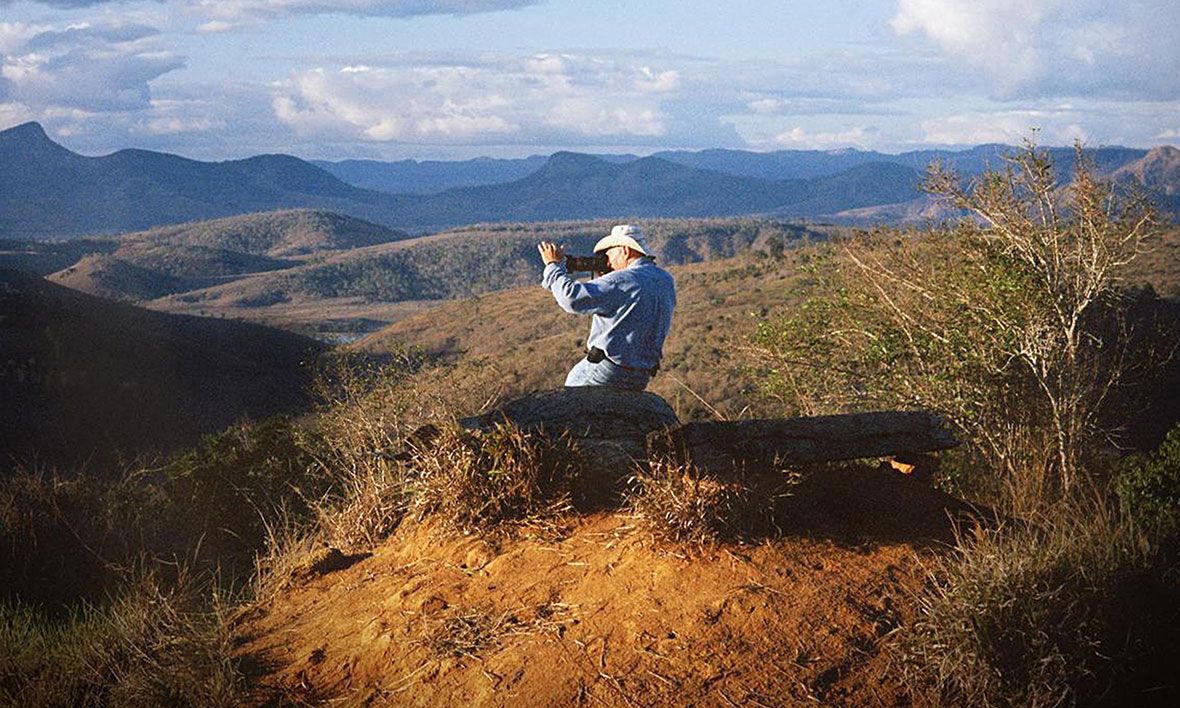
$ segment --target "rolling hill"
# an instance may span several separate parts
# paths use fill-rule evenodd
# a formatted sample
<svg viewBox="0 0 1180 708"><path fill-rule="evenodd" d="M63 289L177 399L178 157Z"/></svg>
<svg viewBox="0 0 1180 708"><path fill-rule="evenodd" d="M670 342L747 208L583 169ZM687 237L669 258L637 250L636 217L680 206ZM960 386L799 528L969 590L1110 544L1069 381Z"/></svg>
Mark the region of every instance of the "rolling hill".
<svg viewBox="0 0 1180 708"><path fill-rule="evenodd" d="M292 268L254 274L212 286L174 294L147 303L149 307L175 312L226 314L289 326L288 311L348 304L364 322L341 323L349 332L364 331L404 316L411 309L445 299L462 298L538 282L541 270L535 246L542 239L558 239L573 252L588 253L596 240L609 230L610 222L561 222L458 229L425 237L336 253ZM826 232L770 220L736 219L694 221L675 219L642 222L663 264L691 263L727 257L752 248L766 249L807 238L823 239Z"/></svg>
<svg viewBox="0 0 1180 708"><path fill-rule="evenodd" d="M0 270L0 417L0 471L7 471L14 457L44 465L72 465L85 461L99 468L117 454L132 455L172 450L194 444L201 434L216 432L244 417L257 418L298 411L308 404L309 365L322 348L317 342L292 334L255 325L215 319L170 315L96 298L17 271Z"/></svg>
<svg viewBox="0 0 1180 708"><path fill-rule="evenodd" d="M369 332L437 301L535 283L540 271L535 244L542 239L559 239L574 253L587 253L611 225L609 221L584 221L466 227L418 238L397 238L400 234L344 217L316 212L287 211L191 223L92 242L96 249L48 276L51 281L95 295L142 304L163 311L247 319L333 339ZM642 221L663 264L681 264L727 257L751 248L776 249L799 239L823 239L831 229L802 226L777 220L738 218L705 220L664 219ZM34 267L51 261L52 249L58 248L78 259L76 241L57 244L29 244L41 250L28 254ZM291 252L293 241L309 252L283 258L272 255ZM312 238L304 227L309 223L327 225ZM321 250L305 248L313 240Z"/></svg>
<svg viewBox="0 0 1180 708"><path fill-rule="evenodd" d="M1152 149L1140 159L1125 165L1113 172L1112 178L1120 183L1141 185L1152 199L1163 209L1175 215L1180 215L1180 149L1170 146L1161 146Z"/></svg>
<svg viewBox="0 0 1180 708"><path fill-rule="evenodd" d="M405 239L406 235L371 223L329 212L309 210L284 210L164 227L101 241L102 249L51 275L51 280L75 289L109 298L134 301L148 300L231 281L251 274L292 268L315 256Z"/></svg>

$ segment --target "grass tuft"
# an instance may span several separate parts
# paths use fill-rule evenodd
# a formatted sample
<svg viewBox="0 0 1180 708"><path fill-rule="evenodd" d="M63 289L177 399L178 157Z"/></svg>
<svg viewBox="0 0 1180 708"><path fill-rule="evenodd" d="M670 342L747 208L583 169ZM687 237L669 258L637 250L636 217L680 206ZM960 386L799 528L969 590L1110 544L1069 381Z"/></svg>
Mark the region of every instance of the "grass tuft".
<svg viewBox="0 0 1180 708"><path fill-rule="evenodd" d="M918 595L919 616L900 636L900 646L913 672L935 688L940 703L971 705L1055 705L1111 698L1144 700L1149 696L1139 691L1177 688L1173 670L1178 657L1180 584L1175 553L1143 536L1135 525L1112 516L1094 505L1075 504L1026 526L976 530L961 535L952 553L932 559L927 587Z"/></svg>
<svg viewBox="0 0 1180 708"><path fill-rule="evenodd" d="M690 464L682 464L666 460L653 460L646 470L642 470L631 478L631 490L628 497L631 510L654 537L666 541L695 544L734 540L770 533L775 530L774 517L775 500L784 495L789 480L781 475L775 477L750 474L740 471L727 478L707 473Z"/></svg>
<svg viewBox="0 0 1180 708"><path fill-rule="evenodd" d="M51 617L39 608L17 601L0 604L0 704L21 706L120 705L236 706L245 688L244 677L235 658L229 620L234 600L219 592L211 581L200 582L188 577L166 582L146 573L126 586L114 601L105 606L84 605L64 619Z"/></svg>
<svg viewBox="0 0 1180 708"><path fill-rule="evenodd" d="M581 452L568 437L551 438L523 431L503 423L484 433L466 431L454 426L444 427L430 444L419 449L408 464L407 478L414 490L413 507L419 516L437 514L463 532L491 531L497 525L556 516L570 509L571 492L582 466Z"/></svg>

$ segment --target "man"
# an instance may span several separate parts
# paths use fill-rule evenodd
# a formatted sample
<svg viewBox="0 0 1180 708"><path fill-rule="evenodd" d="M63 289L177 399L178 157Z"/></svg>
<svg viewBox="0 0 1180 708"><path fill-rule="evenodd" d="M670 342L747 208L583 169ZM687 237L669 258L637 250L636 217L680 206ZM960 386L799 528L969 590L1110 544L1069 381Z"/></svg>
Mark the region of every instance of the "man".
<svg viewBox="0 0 1180 708"><path fill-rule="evenodd" d="M616 225L609 235L599 240L594 249L596 254L605 253L611 271L589 282L579 282L567 275L564 258L564 247L548 242L540 242L538 249L545 265L542 285L551 291L560 307L571 314L592 314L587 356L575 365L566 378L565 386L608 386L642 391L660 366L663 345L669 329L676 298L673 279L667 272L657 267L640 229L633 225Z"/></svg>

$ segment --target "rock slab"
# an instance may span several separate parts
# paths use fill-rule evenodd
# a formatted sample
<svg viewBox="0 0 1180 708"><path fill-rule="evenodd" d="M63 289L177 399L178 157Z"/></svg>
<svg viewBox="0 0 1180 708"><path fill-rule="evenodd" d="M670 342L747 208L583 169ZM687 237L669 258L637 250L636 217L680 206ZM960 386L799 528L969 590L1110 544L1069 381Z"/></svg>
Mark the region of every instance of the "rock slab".
<svg viewBox="0 0 1180 708"><path fill-rule="evenodd" d="M488 430L497 423L508 422L525 431L536 432L549 436L568 434L608 466L626 472L632 460L645 460L647 435L680 424L676 414L665 400L654 393L629 391L604 387L566 387L561 389L528 394L509 401L486 413L460 420L461 426L474 430Z"/></svg>

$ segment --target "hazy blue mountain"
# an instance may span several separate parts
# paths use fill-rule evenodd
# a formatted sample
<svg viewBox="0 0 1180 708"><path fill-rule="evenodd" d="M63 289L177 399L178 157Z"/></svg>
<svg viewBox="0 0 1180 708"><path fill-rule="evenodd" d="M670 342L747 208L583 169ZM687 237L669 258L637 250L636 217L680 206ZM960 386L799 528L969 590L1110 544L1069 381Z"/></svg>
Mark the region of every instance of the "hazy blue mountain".
<svg viewBox="0 0 1180 708"><path fill-rule="evenodd" d="M909 167L921 173L934 161L939 161L964 175L976 175L987 169L1003 169L1005 156L1013 153L1020 148L1001 144L985 144L962 150L931 149L892 154L852 149L828 151L802 150L787 150L761 153L737 150L717 149L698 151L664 151L653 156L700 169L708 169L734 175L776 180L787 179L806 179L835 175L869 163L890 163ZM1108 173L1146 155L1146 150L1117 147L1104 147L1085 150L1101 173ZM1060 175L1067 177L1072 172L1075 155L1073 147L1048 148Z"/></svg>
<svg viewBox="0 0 1180 708"><path fill-rule="evenodd" d="M388 196L350 186L311 164L286 155L264 155L241 160L212 163L192 160L169 154L140 150L124 150L102 157L86 157L72 152L50 140L38 124L28 123L0 133L0 237L67 237L91 233L109 233L145 229L160 225L289 207L323 207L357 216L389 216L388 206L381 204Z"/></svg>
<svg viewBox="0 0 1180 708"><path fill-rule="evenodd" d="M484 157L461 161L427 161L405 160L390 162L371 160L345 160L336 162L315 160L311 162L345 182L362 188L396 194L427 194L440 192L451 188L503 183L517 180L539 170L548 160L547 156L535 155L519 159L499 159Z"/></svg>
<svg viewBox="0 0 1180 708"><path fill-rule="evenodd" d="M1005 156L1019 150L1014 145L986 144L962 150L932 149L893 154L853 149L830 150L786 150L763 152L723 149L661 151L650 156L681 165L736 176L769 180L808 179L832 176L872 163L887 163L905 166L922 173L931 162L939 161L966 176L979 174L985 170L1003 168ZM391 193L414 194L434 194L453 187L482 186L510 182L535 173L545 165L548 158L540 155L521 159L478 158L464 161L399 161L349 160L337 162L312 161L343 181L358 187ZM1146 150L1115 147L1086 150L1101 172L1108 173L1145 156ZM1075 159L1074 148L1058 147L1049 149L1062 179L1068 179ZM626 163L641 159L634 155L593 155L610 163Z"/></svg>
<svg viewBox="0 0 1180 708"><path fill-rule="evenodd" d="M1000 164L1005 146L981 146L963 152L923 151L896 155L848 150L834 152L788 151L761 154L738 151L671 152L643 158L625 155L597 156L565 152L555 153L527 175L505 182L452 188L432 194L392 194L351 185L315 165L287 155L268 155L215 163L141 150L123 150L103 157L84 157L50 141L39 125L30 123L0 132L0 238L45 238L134 231L183 222L289 208L326 209L387 227L421 232L474 223L538 220L667 216L715 216L765 213L803 217L825 217L845 211L914 200L920 171L936 157L967 174ZM1105 147L1092 153L1101 171L1108 172L1145 155L1145 151ZM483 165L465 180L486 179L512 161L469 161L466 166ZM1068 173L1074 159L1071 149L1053 149L1061 170ZM437 174L452 180L460 178L435 164ZM539 157L511 163L522 171Z"/></svg>

